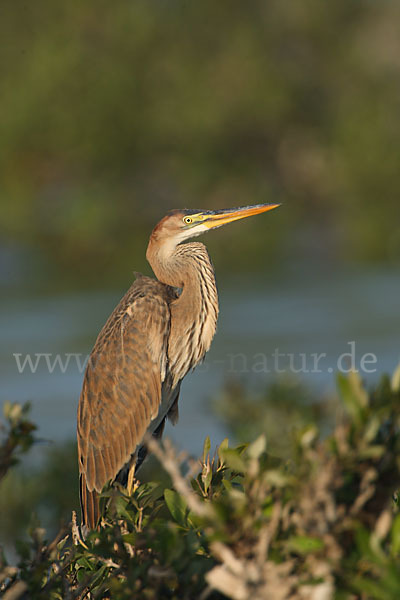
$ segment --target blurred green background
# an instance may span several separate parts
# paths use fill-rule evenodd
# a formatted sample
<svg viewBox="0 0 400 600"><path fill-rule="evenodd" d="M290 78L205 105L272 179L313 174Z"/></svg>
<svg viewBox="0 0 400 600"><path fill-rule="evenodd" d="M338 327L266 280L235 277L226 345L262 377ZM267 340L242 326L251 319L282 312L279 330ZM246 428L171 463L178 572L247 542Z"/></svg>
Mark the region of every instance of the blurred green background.
<svg viewBox="0 0 400 600"><path fill-rule="evenodd" d="M2 400L31 401L40 437L67 445L48 449L45 475L33 484L31 496L43 515L43 492L51 483L54 513L67 515L72 502L55 498L76 483L74 448L71 444L82 375L77 369L63 373L39 368L36 373L19 373L12 353L88 353L103 322L132 279L132 270L151 271L144 258L147 240L153 226L171 207L218 208L266 202L284 203L278 211L220 230L204 238L213 260L221 290L220 331L208 358L209 372L198 370L183 387L181 424L173 432L176 442L198 453L205 435L210 434L214 445L222 439L207 398L215 398L229 374L228 352L244 352L246 357L278 347L287 352L331 352L334 357L347 349L348 340L355 340L362 351L378 353L378 370L393 370L398 361L400 224L400 74L400 4L394 1L351 0L290 2L272 1L189 2L172 0L105 1L16 0L2 4L0 11L0 287L0 307ZM19 474L4 484L0 507L15 506L18 515L30 513L28 476ZM291 428L289 405L305 396L290 385L269 394L271 406L284 408L281 417L274 416L270 436L280 437L279 423ZM265 391L277 376L250 372L238 377ZM226 403L219 411L226 430L235 432ZM325 372L316 383L332 388L333 377Z"/></svg>
<svg viewBox="0 0 400 600"><path fill-rule="evenodd" d="M397 261L400 255L399 150L400 39L398 33L400 6L395 1L339 0L330 3L313 0L289 4L278 0L250 2L120 1L116 3L38 0L32 4L18 0L2 5L0 27L2 41L0 94L1 128L0 171L2 206L0 224L10 278L22 277L43 287L51 273L51 288L70 285L120 285L132 269L145 269L144 248L155 222L171 207L214 208L272 201L286 204L267 226L267 219L256 219L235 232L222 232L208 239L215 261L227 271L261 267L271 252L279 266L296 255L322 253L323 258L388 262ZM257 239L267 229L262 252Z"/></svg>

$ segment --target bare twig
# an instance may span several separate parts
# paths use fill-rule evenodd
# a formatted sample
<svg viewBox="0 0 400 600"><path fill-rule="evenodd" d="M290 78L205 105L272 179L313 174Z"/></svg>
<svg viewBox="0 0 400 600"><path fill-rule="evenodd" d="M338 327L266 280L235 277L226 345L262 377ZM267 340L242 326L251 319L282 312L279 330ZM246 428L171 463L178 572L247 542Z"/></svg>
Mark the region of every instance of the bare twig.
<svg viewBox="0 0 400 600"><path fill-rule="evenodd" d="M194 493L181 473L179 468L180 462L170 441L166 438L162 446L149 435L145 441L150 451L154 454L170 476L175 488L185 499L190 510L199 516L209 516L214 513L211 505L199 500L198 496Z"/></svg>
<svg viewBox="0 0 400 600"><path fill-rule="evenodd" d="M23 597L26 593L28 589L28 587L27 583L21 580L19 580L4 594L3 599L4 600L17 600Z"/></svg>
<svg viewBox="0 0 400 600"><path fill-rule="evenodd" d="M77 524L77 519L76 512L74 509L72 512L72 525L71 525L73 544L76 545L80 545L84 547L86 549L88 549L87 545L84 542L81 535L79 527Z"/></svg>

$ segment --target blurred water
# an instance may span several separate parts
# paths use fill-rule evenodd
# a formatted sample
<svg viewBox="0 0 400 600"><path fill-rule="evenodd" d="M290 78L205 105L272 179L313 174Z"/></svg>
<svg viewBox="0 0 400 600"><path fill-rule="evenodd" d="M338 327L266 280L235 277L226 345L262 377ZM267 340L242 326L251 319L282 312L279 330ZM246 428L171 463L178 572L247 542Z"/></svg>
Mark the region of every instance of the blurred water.
<svg viewBox="0 0 400 600"><path fill-rule="evenodd" d="M367 362L368 369L377 371L363 374L368 381L373 381L384 371L392 372L400 360L400 281L398 271L364 271L358 270L332 273L322 270L288 274L263 284L263 274L258 277L258 287L241 280L236 283L220 283L221 313L216 336L205 363L185 379L181 393L179 426L173 428L168 424L167 433L178 445L194 453L200 452L206 433L210 434L214 446L226 435L225 427L213 415L210 399L218 393L227 377L241 377L257 388L262 388L290 367L305 371L294 375L325 391L333 389L338 356L351 350L349 343L353 341L357 368L364 353L374 353L377 363ZM0 357L1 399L21 402L30 401L32 405L32 418L39 426L39 436L49 440L59 441L75 436L77 404L83 376L72 356L65 372L56 367L51 374L42 356L35 373L26 367L20 374L14 354L20 354L22 361L27 354L47 353L52 361L58 353L64 362L67 353L80 355L82 362L90 350L98 331L122 294L95 292L42 298L25 296L13 297L9 295L0 300L0 326L1 336ZM311 354L326 353L316 373ZM341 362L346 368L350 358Z"/></svg>

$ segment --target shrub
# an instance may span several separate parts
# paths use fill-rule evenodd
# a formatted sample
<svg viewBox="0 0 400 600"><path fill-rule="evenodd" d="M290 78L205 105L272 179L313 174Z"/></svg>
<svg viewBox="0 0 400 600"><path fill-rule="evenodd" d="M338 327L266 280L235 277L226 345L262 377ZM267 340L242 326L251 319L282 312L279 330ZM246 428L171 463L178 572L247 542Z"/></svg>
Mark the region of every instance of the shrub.
<svg viewBox="0 0 400 600"><path fill-rule="evenodd" d="M263 434L249 444L231 448L225 439L212 457L208 438L198 466L178 456L168 441L161 447L149 439L149 446L171 478L174 489L164 489L157 483L139 484L130 498L123 490L112 488L104 492L105 516L100 530L92 532L83 540L75 523L63 531L49 544L42 529L32 528L30 541L19 548L20 560L18 567L4 566L0 577L4 597L17 598L25 594L35 598L108 598L135 599L230 598L236 600L302 598L355 598L389 600L400 597L400 518L397 491L400 467L400 396L398 388L385 377L372 393L367 393L357 374L339 375L339 389L346 416L337 423L332 433L322 440L314 422L297 431L291 459L281 460L269 457L266 438Z"/></svg>

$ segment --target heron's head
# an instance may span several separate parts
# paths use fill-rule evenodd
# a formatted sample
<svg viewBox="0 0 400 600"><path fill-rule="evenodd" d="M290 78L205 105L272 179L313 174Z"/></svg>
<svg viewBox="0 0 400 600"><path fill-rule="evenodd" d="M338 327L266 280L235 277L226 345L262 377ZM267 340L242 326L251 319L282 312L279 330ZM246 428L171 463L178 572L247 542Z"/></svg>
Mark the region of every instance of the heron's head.
<svg viewBox="0 0 400 600"><path fill-rule="evenodd" d="M186 240L197 236L208 231L237 220L262 213L273 209L279 206L279 204L262 204L250 206L217 210L181 209L177 209L170 212L167 216L162 219L154 229L152 235L159 243L172 242L174 246Z"/></svg>

